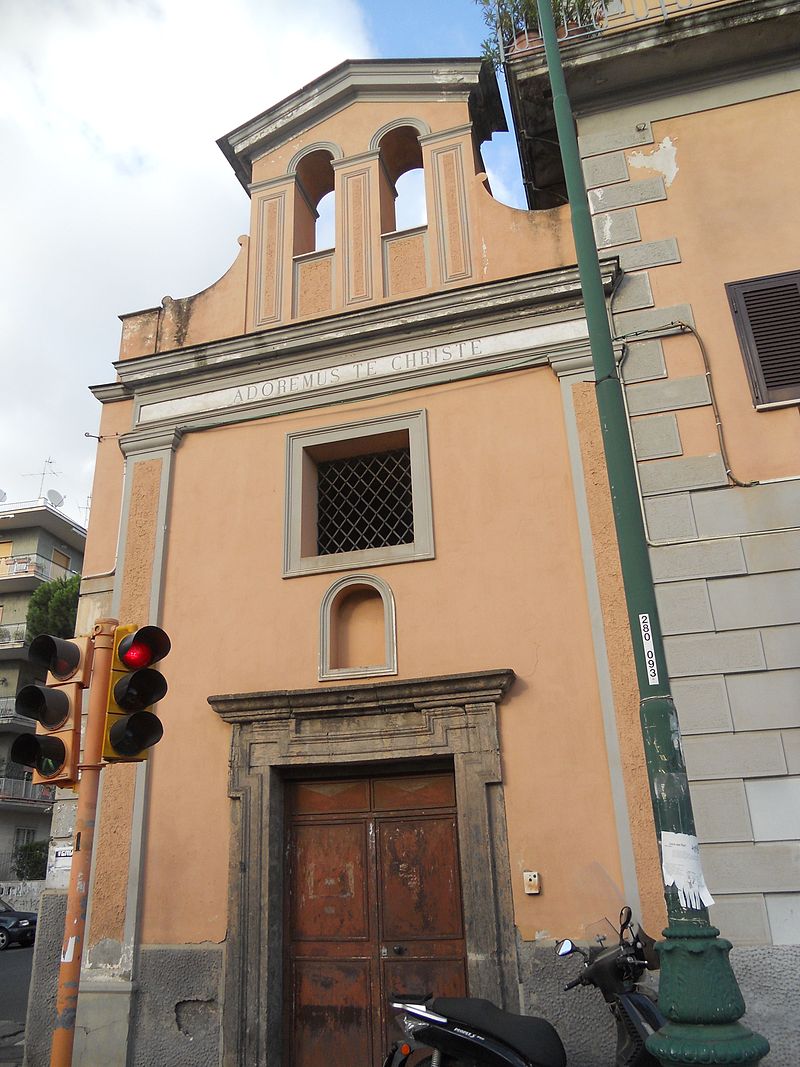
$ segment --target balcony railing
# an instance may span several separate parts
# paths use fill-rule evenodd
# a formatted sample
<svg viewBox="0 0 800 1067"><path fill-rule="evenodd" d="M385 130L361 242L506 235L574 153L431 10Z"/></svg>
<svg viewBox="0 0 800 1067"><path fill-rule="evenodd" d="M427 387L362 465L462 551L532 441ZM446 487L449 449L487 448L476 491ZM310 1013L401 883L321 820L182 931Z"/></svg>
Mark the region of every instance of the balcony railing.
<svg viewBox="0 0 800 1067"><path fill-rule="evenodd" d="M23 728L27 726L32 727L35 725L35 721L27 717L18 715L15 710L15 696L9 696L0 698L0 726L6 726L11 725Z"/></svg>
<svg viewBox="0 0 800 1067"><path fill-rule="evenodd" d="M62 578L69 578L78 573L57 564L52 560L35 553L0 557L0 583L5 578L23 577L29 575L47 581Z"/></svg>
<svg viewBox="0 0 800 1067"><path fill-rule="evenodd" d="M50 802L54 800L56 787L36 784L26 780L4 777L0 777L0 802L8 800L21 800L35 802Z"/></svg>
<svg viewBox="0 0 800 1067"><path fill-rule="evenodd" d="M18 646L23 646L26 642L26 633L27 627L25 622L8 623L6 624L0 622L0 648L4 648Z"/></svg>
<svg viewBox="0 0 800 1067"><path fill-rule="evenodd" d="M676 17L731 3L734 0L552 0L558 36L563 43L586 37L613 33L649 24L657 24ZM491 0L487 7L493 12L501 61L505 62L544 49L538 28L535 0Z"/></svg>

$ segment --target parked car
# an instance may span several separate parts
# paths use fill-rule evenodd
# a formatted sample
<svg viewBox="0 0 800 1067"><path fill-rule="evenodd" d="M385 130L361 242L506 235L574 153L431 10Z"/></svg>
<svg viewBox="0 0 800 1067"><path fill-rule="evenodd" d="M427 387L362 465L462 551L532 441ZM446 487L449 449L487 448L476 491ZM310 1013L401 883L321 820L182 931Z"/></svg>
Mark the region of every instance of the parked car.
<svg viewBox="0 0 800 1067"><path fill-rule="evenodd" d="M0 951L6 949L9 944L17 943L25 947L33 944L36 935L37 917L35 913L19 911L15 910L8 902L0 897Z"/></svg>

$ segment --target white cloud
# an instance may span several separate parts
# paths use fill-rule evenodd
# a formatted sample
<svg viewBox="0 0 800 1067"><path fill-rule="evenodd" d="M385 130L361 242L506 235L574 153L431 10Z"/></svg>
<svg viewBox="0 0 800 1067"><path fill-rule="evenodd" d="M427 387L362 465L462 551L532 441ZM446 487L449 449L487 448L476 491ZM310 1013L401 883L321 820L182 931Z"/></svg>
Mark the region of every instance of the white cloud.
<svg viewBox="0 0 800 1067"><path fill-rule="evenodd" d="M85 387L112 379L119 338L118 314L158 304L164 295L182 296L204 289L226 270L238 250L235 237L247 229L249 202L214 140L344 59L373 54L356 0L306 0L295 8L277 0L229 0L224 6L203 0L0 0L4 24L0 45L0 130L5 158L0 177L3 217L0 319L0 485L12 502L36 496L45 459L51 455L61 476L49 475L44 482L67 496L66 510L77 518L89 492L94 443L84 433L96 433L100 409Z"/></svg>

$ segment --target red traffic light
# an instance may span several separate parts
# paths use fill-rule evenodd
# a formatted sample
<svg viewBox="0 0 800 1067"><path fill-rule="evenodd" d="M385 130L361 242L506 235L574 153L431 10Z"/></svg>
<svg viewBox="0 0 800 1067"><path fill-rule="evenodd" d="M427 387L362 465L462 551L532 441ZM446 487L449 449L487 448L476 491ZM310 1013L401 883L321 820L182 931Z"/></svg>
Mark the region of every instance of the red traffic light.
<svg viewBox="0 0 800 1067"><path fill-rule="evenodd" d="M170 653L171 643L165 631L155 626L136 627L128 624L116 627L111 675L109 683L102 755L108 761L139 761L147 758L148 750L164 736L160 718L148 709L164 697L168 689L166 680L158 669L152 668Z"/></svg>
<svg viewBox="0 0 800 1067"><path fill-rule="evenodd" d="M152 626L145 626L126 636L118 646L117 655L122 664L130 669L135 670L148 667L164 658L170 651L171 643L167 633L158 627Z"/></svg>

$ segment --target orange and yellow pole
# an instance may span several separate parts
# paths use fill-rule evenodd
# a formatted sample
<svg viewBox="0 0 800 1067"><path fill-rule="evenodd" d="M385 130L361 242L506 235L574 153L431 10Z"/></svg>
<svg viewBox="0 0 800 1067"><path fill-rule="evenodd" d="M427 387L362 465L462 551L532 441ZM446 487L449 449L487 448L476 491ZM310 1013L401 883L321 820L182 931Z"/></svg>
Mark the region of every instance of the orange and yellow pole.
<svg viewBox="0 0 800 1067"><path fill-rule="evenodd" d="M82 957L83 953L88 895L94 839L100 775L103 768L102 753L106 706L117 620L101 619L95 624L93 632L94 655L87 713L83 760L79 765L81 775L78 790L78 803L73 853L56 1004L56 1018L51 1051L50 1067L71 1067Z"/></svg>

